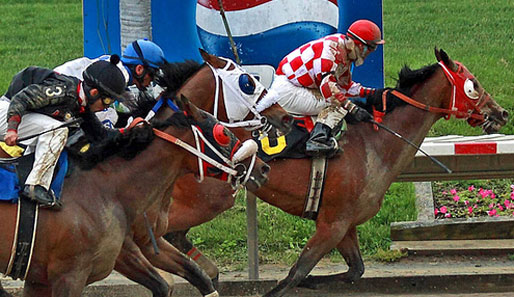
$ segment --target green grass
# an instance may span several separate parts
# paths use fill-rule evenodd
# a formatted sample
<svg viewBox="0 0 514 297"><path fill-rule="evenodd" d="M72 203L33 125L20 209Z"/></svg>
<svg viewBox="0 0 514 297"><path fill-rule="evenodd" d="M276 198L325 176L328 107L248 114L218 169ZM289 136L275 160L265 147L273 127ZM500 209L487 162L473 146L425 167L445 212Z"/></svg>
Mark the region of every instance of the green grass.
<svg viewBox="0 0 514 297"><path fill-rule="evenodd" d="M27 66L36 65L52 68L66 61L83 55L83 39L81 1L77 0L73 1L34 1L0 0L0 52L1 67L0 72L0 94L5 92L13 75Z"/></svg>
<svg viewBox="0 0 514 297"><path fill-rule="evenodd" d="M385 70L386 86L394 86L400 69L406 64L415 69L436 62L433 52L434 45L443 48L453 58L465 64L501 105L514 115L514 0L452 0L448 1L432 0L384 0ZM83 46L81 0L0 0L0 60L2 66L0 70L0 92L4 92L14 74L26 66L33 65L53 67L73 58L83 56ZM293 262L314 230L313 222L299 219L259 201L259 243L261 262L280 262L289 264ZM237 267L246 265L246 225L244 201L239 197L236 206L209 223L193 229L191 234L196 244L218 263ZM397 257L387 253L379 256L390 247L390 223L395 221L414 220L416 216L412 183L394 183L388 192L379 214L358 228L362 252L366 257L376 255L385 259ZM473 135L481 134L480 129L470 127L463 121L445 121L441 120L430 130L430 135L445 135L450 134ZM512 119L500 132L506 134L514 134ZM341 257L332 252L331 259L341 262Z"/></svg>

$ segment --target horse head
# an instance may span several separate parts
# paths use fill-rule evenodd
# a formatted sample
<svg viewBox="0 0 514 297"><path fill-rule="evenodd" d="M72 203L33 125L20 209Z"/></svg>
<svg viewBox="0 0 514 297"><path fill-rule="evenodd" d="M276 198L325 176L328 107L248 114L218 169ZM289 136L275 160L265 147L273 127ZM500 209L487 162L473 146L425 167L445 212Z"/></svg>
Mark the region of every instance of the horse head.
<svg viewBox="0 0 514 297"><path fill-rule="evenodd" d="M260 81L230 59L214 56L201 49L200 54L213 73L218 87L221 81L224 102L218 102L224 104L227 115L228 127L244 127L253 128L257 127L268 133L272 128L278 129L279 133L272 133L271 136L289 133L292 127L293 119L277 102L272 102L265 97L267 91ZM215 104L213 115L217 115L217 105ZM219 100L216 94L215 101Z"/></svg>
<svg viewBox="0 0 514 297"><path fill-rule="evenodd" d="M185 114L187 123L192 129L197 150L205 157L198 155L198 162L194 162L190 166L199 172L199 179L202 180L204 176L213 177L228 181L235 189L241 185L246 185L251 189L257 189L268 180L269 166L256 156L257 149L257 145L254 140L249 139L242 143L234 134L218 122L213 116L197 107L188 99L183 95L175 100L178 106L183 113L174 113L174 115L180 115ZM184 136L184 141L187 141L193 137ZM184 119L183 115L176 117Z"/></svg>
<svg viewBox="0 0 514 297"><path fill-rule="evenodd" d="M467 118L468 123L472 126L482 126L483 131L487 133L493 133L498 132L500 128L506 124L508 119L508 112L497 103L486 90L482 86L473 74L461 63L452 60L444 50L435 48L435 55L449 82L453 88L451 100L447 108L458 111L455 114L457 118Z"/></svg>

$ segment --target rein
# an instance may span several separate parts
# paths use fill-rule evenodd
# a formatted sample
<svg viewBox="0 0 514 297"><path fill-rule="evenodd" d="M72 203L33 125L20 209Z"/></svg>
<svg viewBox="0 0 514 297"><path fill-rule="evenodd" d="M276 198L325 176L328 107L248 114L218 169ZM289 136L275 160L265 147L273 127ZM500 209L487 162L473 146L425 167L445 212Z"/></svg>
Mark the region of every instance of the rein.
<svg viewBox="0 0 514 297"><path fill-rule="evenodd" d="M256 161L256 154L252 154L252 159L248 169L247 170L243 164L235 164L216 149L205 137L197 127L191 126L192 131L195 138L196 148L183 141L178 138L163 131L153 128L153 131L156 136L164 140L179 146L194 155L198 157L199 173L200 177L199 182L203 181L205 175L203 169L202 162L206 162L221 170L229 175L227 182L231 182L232 177L236 178L236 182L233 186L234 190L245 184L249 180ZM224 165L200 151L200 137L209 148L229 166ZM133 127L146 120L137 117L130 125L129 127ZM239 166L243 166L241 173L236 169ZM243 178L242 182L239 181Z"/></svg>

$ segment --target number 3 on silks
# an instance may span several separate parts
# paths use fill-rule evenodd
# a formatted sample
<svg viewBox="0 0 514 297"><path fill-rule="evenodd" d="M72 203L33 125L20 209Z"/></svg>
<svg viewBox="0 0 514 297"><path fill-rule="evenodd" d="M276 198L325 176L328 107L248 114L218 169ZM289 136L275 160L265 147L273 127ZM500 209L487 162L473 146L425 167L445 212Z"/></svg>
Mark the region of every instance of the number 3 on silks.
<svg viewBox="0 0 514 297"><path fill-rule="evenodd" d="M50 97L58 96L62 94L63 90L62 87L56 86L54 87L47 87L45 91L45 94Z"/></svg>
<svg viewBox="0 0 514 297"><path fill-rule="evenodd" d="M261 139L261 143L262 151L268 155L272 155L281 153L285 148L287 146L285 137L284 135L279 137L276 140L277 144L274 146L270 146L270 142L268 137L267 136Z"/></svg>

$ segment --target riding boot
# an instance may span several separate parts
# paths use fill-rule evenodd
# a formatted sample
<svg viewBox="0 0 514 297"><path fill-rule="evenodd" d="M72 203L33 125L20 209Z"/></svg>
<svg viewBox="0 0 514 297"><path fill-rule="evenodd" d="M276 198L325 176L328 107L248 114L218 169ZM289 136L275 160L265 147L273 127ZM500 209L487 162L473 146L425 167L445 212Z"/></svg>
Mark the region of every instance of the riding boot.
<svg viewBox="0 0 514 297"><path fill-rule="evenodd" d="M343 119L348 112L342 107L333 105L325 108L319 114L316 123L306 144L306 154L309 156L318 157L324 154L328 158L335 156L339 148L337 140L332 135L332 131Z"/></svg>
<svg viewBox="0 0 514 297"><path fill-rule="evenodd" d="M54 210L59 210L62 208L62 204L55 196L51 190L50 191L46 190L43 186L39 185L26 185L23 190L22 195L31 200L35 201L45 208L50 208Z"/></svg>
<svg viewBox="0 0 514 297"><path fill-rule="evenodd" d="M331 136L332 130L330 127L324 124L317 122L314 127L306 144L306 153L308 156L317 157L324 155L329 158L336 154L338 150L338 144L334 137Z"/></svg>

